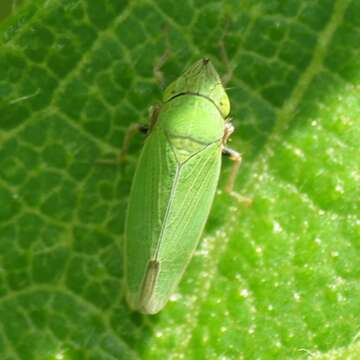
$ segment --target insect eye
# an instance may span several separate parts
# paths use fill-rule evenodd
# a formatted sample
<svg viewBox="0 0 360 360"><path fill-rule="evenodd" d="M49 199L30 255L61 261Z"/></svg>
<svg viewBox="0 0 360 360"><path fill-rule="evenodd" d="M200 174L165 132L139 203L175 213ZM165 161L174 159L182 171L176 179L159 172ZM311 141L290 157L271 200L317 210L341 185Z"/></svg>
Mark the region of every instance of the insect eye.
<svg viewBox="0 0 360 360"><path fill-rule="evenodd" d="M219 106L220 110L224 117L227 117L230 111L230 105L229 100L226 94L225 93L219 102Z"/></svg>

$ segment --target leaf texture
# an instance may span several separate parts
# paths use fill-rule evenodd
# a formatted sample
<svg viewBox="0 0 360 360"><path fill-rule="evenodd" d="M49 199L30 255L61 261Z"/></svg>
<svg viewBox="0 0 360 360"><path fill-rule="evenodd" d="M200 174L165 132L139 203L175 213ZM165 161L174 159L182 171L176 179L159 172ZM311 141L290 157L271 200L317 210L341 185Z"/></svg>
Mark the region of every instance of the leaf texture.
<svg viewBox="0 0 360 360"><path fill-rule="evenodd" d="M358 149L360 133L360 3L356 0L167 1L27 0L17 14L0 23L0 359L161 359L333 359L356 358L359 352L360 274L360 157ZM130 312L123 301L122 284L122 238L129 189L142 142L140 137L134 140L127 163L117 167L97 165L95 159L116 156L128 124L147 120L147 108L162 98L156 67L166 50L169 55L161 70L165 84L177 77L187 65L203 56L209 56L220 74L227 78L235 131L230 145L242 152L244 160L235 190L253 199L252 207L247 208L222 193L217 196L201 243L177 292L164 310L155 317L144 317ZM220 185L221 190L231 165L225 160Z"/></svg>

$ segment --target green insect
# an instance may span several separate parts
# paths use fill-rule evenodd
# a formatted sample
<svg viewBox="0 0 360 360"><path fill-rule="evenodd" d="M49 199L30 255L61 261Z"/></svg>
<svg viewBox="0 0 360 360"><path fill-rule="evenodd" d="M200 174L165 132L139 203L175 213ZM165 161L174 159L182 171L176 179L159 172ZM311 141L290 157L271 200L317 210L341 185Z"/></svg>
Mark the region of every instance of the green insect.
<svg viewBox="0 0 360 360"><path fill-rule="evenodd" d="M126 298L130 307L145 314L155 314L163 308L179 282L197 245L207 220L216 191L220 173L222 152L228 155L235 161L226 188L227 192L232 192L233 183L241 161L240 154L224 146L234 129L227 119L230 111L230 103L219 76L210 61L204 58L194 64L182 75L167 87L164 93L162 106L153 112L149 130L137 166L131 189L125 228L125 276Z"/></svg>

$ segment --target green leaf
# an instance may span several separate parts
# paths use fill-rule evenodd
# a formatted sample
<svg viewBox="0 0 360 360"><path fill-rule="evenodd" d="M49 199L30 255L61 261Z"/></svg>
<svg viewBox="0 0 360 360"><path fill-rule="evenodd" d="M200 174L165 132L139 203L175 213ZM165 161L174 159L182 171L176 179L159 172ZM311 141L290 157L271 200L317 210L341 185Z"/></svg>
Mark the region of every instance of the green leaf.
<svg viewBox="0 0 360 360"><path fill-rule="evenodd" d="M17 14L3 23L0 29L0 359L15 359L347 359L359 357L360 269L360 157L358 149L360 134L360 3L356 0L167 1L28 0ZM162 90L153 71L167 49L170 54L161 70L166 84L178 76L187 65L203 56L210 56L220 74L230 76L229 88L235 132L231 146L242 151L244 162L235 189L254 200L249 209L225 194L218 195L203 239L177 292L160 315L144 317L130 312L123 300L122 285L122 235L129 188L142 141L140 136L132 145L128 163L118 167L95 164L97 159L116 156L128 125L137 121L147 122L148 107L160 100ZM221 190L231 165L225 159ZM230 61L224 62L222 45Z"/></svg>

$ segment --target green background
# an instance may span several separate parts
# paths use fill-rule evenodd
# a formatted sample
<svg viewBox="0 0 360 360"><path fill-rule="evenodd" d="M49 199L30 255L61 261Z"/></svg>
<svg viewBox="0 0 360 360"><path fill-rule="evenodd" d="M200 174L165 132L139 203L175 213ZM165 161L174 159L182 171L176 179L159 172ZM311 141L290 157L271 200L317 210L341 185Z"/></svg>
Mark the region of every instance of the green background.
<svg viewBox="0 0 360 360"><path fill-rule="evenodd" d="M23 2L23 0L1 0L0 7L0 21L4 19L17 11L19 7Z"/></svg>
<svg viewBox="0 0 360 360"><path fill-rule="evenodd" d="M0 354L2 360L25 359L351 359L360 358L360 261L360 154L360 2L356 0L182 0L101 1L95 0L28 0L17 13L0 24ZM254 199L249 209L224 194L218 195L201 243L177 292L160 315L146 317L130 312L122 299L122 241L124 217L132 177L143 139L140 135L132 145L128 162L120 166L102 166L95 163L97 159L116 156L128 124L139 121L146 122L149 106L159 101L162 90L152 69L168 48L169 56L162 70L166 84L178 76L188 64L204 56L210 57L221 75L233 73L228 84L235 131L230 145L242 152L244 161L236 186L237 191ZM225 159L220 190L232 165ZM224 62L220 45L225 47L230 63Z"/></svg>

